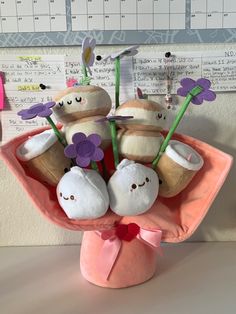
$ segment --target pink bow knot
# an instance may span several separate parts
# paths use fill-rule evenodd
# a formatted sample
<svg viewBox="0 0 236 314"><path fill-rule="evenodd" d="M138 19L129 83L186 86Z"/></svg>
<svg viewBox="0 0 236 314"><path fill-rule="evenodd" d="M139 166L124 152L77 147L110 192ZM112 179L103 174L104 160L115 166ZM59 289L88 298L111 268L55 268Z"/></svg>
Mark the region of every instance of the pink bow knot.
<svg viewBox="0 0 236 314"><path fill-rule="evenodd" d="M149 229L140 228L136 223L131 223L127 225L123 224L119 224L114 228L109 230L101 231L96 231L97 235L101 237L104 241L99 258L98 263L98 267L101 274L108 280L119 254L122 245L122 241L130 242L135 238L143 242L148 245L154 249L160 249L160 247L162 232L160 229L155 229L147 230Z"/></svg>

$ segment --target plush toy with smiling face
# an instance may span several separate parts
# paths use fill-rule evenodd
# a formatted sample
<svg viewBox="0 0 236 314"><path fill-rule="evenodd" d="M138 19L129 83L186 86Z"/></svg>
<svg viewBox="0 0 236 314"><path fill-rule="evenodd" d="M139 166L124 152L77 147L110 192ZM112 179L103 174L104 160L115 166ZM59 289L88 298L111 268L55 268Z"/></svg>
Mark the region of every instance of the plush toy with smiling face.
<svg viewBox="0 0 236 314"><path fill-rule="evenodd" d="M123 159L120 163L117 168L116 172L113 174L108 183L108 189L110 200L110 207L112 211L121 216L131 216L138 215L144 213L150 209L154 203L158 195L159 183L158 177L154 170L143 165L127 159Z"/></svg>
<svg viewBox="0 0 236 314"><path fill-rule="evenodd" d="M123 116L133 116L133 119L118 121L118 124L121 129L118 133L119 151L122 157L134 160L138 162L147 163L151 162L156 157L163 139L163 138L160 132L164 127L166 123L167 113L166 109L157 103L153 101L145 99L134 99L126 102L117 108L116 114Z"/></svg>
<svg viewBox="0 0 236 314"><path fill-rule="evenodd" d="M152 131L158 132L162 131L166 124L167 112L165 108L160 105L156 102L146 99L132 99L120 105L116 111L116 115L127 116L133 116L133 119L121 121L118 122L119 127L125 129L133 130Z"/></svg>
<svg viewBox="0 0 236 314"><path fill-rule="evenodd" d="M59 203L62 208L65 212L68 217L72 219L94 219L103 216L106 212L108 208L109 204L109 198L105 181L103 179L96 171L87 169L83 169L76 166L71 168L71 170L64 175L60 181L57 187L57 195Z"/></svg>
<svg viewBox="0 0 236 314"><path fill-rule="evenodd" d="M102 147L105 148L111 143L111 139L109 126L107 122L97 124L95 121L107 115L111 108L112 103L109 94L103 89L97 86L89 85L83 86L69 87L57 95L54 99L56 103L53 109L54 114L58 122L60 122L64 125L64 129L67 142L70 144L74 134L78 132L84 132L87 136L91 134L96 133L100 135L102 139Z"/></svg>
<svg viewBox="0 0 236 314"><path fill-rule="evenodd" d="M106 91L100 87L91 85L85 85L87 86L80 85L82 86L69 87L58 94L54 99L56 106L52 109L58 121L64 124L81 119L87 117L99 115L105 116L110 112L112 102L110 97Z"/></svg>

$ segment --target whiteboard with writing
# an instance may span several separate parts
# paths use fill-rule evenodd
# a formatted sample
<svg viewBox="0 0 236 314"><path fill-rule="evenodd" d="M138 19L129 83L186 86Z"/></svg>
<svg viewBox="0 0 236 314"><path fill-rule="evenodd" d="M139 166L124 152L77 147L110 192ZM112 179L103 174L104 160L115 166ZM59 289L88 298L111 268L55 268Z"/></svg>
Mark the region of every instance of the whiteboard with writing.
<svg viewBox="0 0 236 314"><path fill-rule="evenodd" d="M236 42L236 0L231 0L0 0L0 47L51 46L59 46L80 45L85 36L91 36L96 38L98 44L139 44L172 43L217 42Z"/></svg>

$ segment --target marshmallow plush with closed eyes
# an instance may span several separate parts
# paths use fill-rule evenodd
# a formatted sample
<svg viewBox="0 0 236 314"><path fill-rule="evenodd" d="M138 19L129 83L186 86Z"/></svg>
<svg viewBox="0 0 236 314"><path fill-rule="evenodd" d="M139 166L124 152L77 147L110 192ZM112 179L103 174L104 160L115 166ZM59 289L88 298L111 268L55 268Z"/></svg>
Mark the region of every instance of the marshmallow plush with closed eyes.
<svg viewBox="0 0 236 314"><path fill-rule="evenodd" d="M109 198L107 189L106 184L102 177L98 173L97 171L87 169L83 169L79 167L75 166L68 172L63 176L58 184L57 189L57 195L59 203L62 208L68 217L72 219L93 219L98 218L104 215L108 209L109 205Z"/></svg>
<svg viewBox="0 0 236 314"><path fill-rule="evenodd" d="M116 111L116 115L133 116L132 119L118 121L117 124L122 129L118 131L118 136L119 152L122 157L137 161L143 163L150 163L156 156L164 139L160 132L165 127L167 115L167 110L157 103L147 99L134 99L126 102L119 106Z"/></svg>
<svg viewBox="0 0 236 314"><path fill-rule="evenodd" d="M154 170L143 165L127 159L123 159L120 163L117 168L116 172L113 174L108 183L108 189L110 201L110 207L112 211L121 216L131 216L138 215L144 213L150 209L154 203L158 195L159 185L159 180L157 175Z"/></svg>
<svg viewBox="0 0 236 314"><path fill-rule="evenodd" d="M72 138L75 133L82 132L88 136L89 135L95 133L101 136L102 142L101 148L105 149L111 142L111 138L109 125L106 121L98 123L96 121L106 116L110 111L112 103L110 96L105 90L98 86L88 85L84 86L80 85L75 87L69 87L55 96L54 100L57 104L52 108L57 121L63 123L66 139L69 145L72 143Z"/></svg>
<svg viewBox="0 0 236 314"><path fill-rule="evenodd" d="M167 110L156 102L151 100L145 99L132 99L120 105L116 110L116 115L133 116L133 119L123 120L117 122L118 126L123 129L149 131L159 132L162 131L166 124Z"/></svg>

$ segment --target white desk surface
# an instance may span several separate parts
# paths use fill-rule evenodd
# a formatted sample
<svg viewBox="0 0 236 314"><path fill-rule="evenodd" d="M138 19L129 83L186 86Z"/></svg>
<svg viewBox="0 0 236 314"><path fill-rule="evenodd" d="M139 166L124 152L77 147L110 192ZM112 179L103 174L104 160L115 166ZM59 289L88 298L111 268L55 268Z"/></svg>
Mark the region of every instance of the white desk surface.
<svg viewBox="0 0 236 314"><path fill-rule="evenodd" d="M79 270L79 246L29 247L18 247L0 248L0 314L116 314L202 314L236 314L236 242L214 243L186 243L164 247L164 256L159 258L158 274L148 282L138 286L126 289L105 289L92 285L83 279Z"/></svg>

